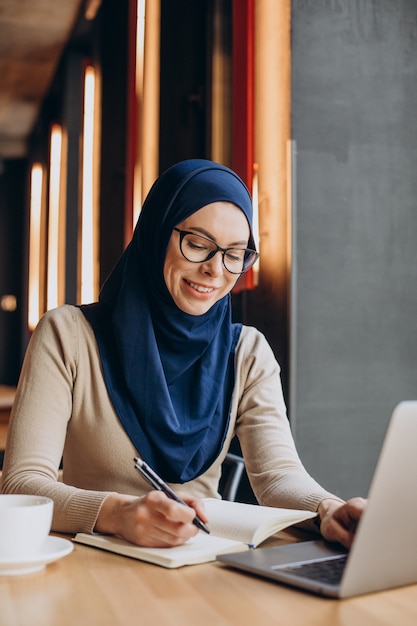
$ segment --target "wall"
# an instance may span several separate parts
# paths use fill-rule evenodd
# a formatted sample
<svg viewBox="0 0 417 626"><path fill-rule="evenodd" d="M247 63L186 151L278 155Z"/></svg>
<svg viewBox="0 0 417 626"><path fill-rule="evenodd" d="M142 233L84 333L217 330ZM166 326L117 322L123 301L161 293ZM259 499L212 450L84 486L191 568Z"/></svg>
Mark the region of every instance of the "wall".
<svg viewBox="0 0 417 626"><path fill-rule="evenodd" d="M23 264L25 228L24 226L25 186L22 182L26 177L26 160L11 160L0 163L0 304L2 298L8 294L16 296L16 310L7 310L7 306L0 306L0 384L15 385L20 371L22 343L20 328L21 317L24 313L22 304L23 300L23 283L22 276L27 274Z"/></svg>
<svg viewBox="0 0 417 626"><path fill-rule="evenodd" d="M101 69L102 98L101 119L102 129L101 138L100 183L100 287L117 261L125 246L124 239L124 225L126 200L127 152L127 134L130 130L127 126L128 113L127 96L127 69L128 56L127 48L129 4L128 0L120 0L103 3L100 13L99 28L99 44L96 52Z"/></svg>
<svg viewBox="0 0 417 626"><path fill-rule="evenodd" d="M209 16L207 0L196 2L185 0L161 0L161 6L160 111L159 164L160 173L178 161L190 158L208 158L206 142L207 100L209 94L207 90L207 44Z"/></svg>
<svg viewBox="0 0 417 626"><path fill-rule="evenodd" d="M414 0L355 1L319 0L294 0L292 10L292 135L295 142L294 235L295 253L293 259L291 329L291 417L299 451L310 471L331 489L345 497L366 492L391 410L399 400L417 398L417 128L415 114L417 107L417 6Z"/></svg>

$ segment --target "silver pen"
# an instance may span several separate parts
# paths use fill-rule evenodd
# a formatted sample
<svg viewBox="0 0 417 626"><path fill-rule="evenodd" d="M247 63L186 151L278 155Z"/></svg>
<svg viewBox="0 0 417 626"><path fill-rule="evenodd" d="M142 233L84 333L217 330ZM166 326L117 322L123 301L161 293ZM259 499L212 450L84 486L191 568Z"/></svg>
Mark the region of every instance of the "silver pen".
<svg viewBox="0 0 417 626"><path fill-rule="evenodd" d="M190 506L173 491L158 475L149 465L139 458L135 457L134 460L135 464L135 468L155 489L163 492L168 497L185 506ZM209 534L210 532L208 528L197 514L193 520L193 524L203 531Z"/></svg>

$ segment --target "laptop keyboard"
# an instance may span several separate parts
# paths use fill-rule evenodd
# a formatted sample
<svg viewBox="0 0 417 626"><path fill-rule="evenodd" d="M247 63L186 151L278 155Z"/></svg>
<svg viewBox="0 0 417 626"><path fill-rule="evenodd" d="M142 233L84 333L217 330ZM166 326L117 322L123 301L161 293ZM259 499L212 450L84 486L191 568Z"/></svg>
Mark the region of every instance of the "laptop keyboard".
<svg viewBox="0 0 417 626"><path fill-rule="evenodd" d="M277 567L273 568L283 572L312 580L323 582L327 584L336 585L340 583L343 572L347 559L347 555L343 555L336 558L310 562L282 567Z"/></svg>

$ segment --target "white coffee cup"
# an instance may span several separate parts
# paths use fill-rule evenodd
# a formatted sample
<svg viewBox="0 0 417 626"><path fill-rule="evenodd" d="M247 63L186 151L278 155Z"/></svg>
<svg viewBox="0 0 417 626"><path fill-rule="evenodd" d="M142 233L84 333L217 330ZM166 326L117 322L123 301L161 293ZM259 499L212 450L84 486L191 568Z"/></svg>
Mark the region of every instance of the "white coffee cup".
<svg viewBox="0 0 417 626"><path fill-rule="evenodd" d="M53 509L53 502L50 498L32 495L2 494L0 498L0 561L23 559L34 556L40 553L51 529Z"/></svg>

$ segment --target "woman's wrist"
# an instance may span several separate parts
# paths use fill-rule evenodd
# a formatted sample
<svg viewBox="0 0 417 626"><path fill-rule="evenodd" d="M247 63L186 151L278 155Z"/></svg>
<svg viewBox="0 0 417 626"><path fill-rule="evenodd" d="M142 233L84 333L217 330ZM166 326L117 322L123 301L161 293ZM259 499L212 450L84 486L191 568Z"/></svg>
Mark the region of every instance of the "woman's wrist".
<svg viewBox="0 0 417 626"><path fill-rule="evenodd" d="M95 524L94 531L107 534L121 534L122 521L123 517L123 511L127 505L131 503L135 498L134 497L116 493L111 493L104 500L101 507Z"/></svg>

